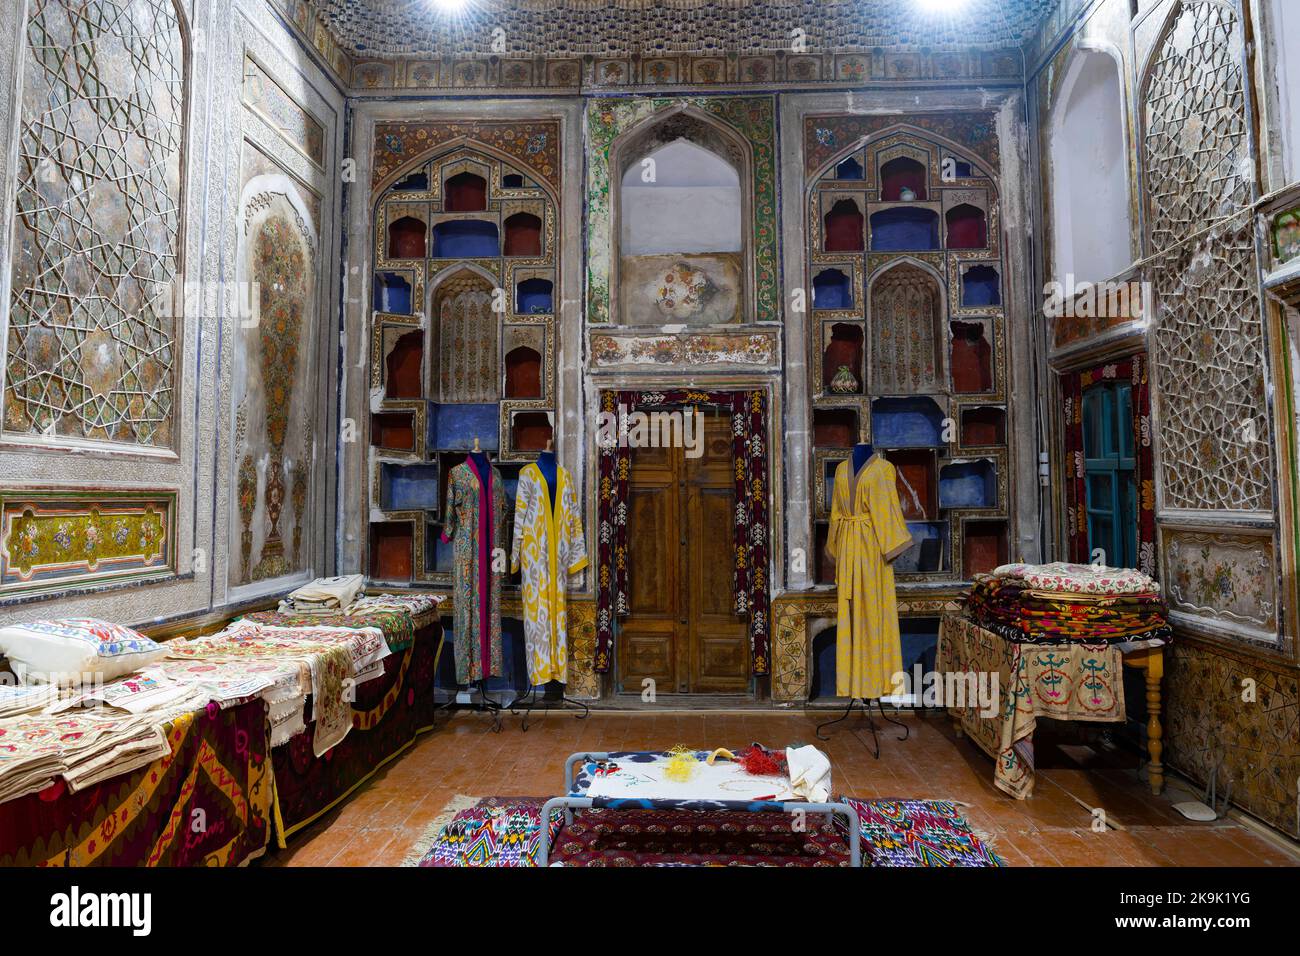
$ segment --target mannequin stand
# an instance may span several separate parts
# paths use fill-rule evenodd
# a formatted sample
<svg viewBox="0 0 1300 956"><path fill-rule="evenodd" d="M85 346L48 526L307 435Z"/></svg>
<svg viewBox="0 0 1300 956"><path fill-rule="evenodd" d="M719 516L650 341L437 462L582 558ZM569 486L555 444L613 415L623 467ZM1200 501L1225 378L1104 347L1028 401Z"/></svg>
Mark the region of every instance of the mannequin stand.
<svg viewBox="0 0 1300 956"><path fill-rule="evenodd" d="M476 688L480 698L477 703L473 702L463 705L458 703L459 689L452 696L450 700L435 707L435 712L454 708L467 710L477 713L490 713L493 717L492 732L498 733L502 730L503 716L503 706L495 700L488 696L484 679L467 684L471 696Z"/></svg>
<svg viewBox="0 0 1300 956"><path fill-rule="evenodd" d="M538 685L532 685L525 694L515 699L508 707L512 714L518 713L518 708L523 707L523 719L521 729L524 733L528 730L529 720L533 710L541 703L544 713L550 713L553 704L558 704L557 709L563 710L565 704L571 704L582 709L582 713L574 713L575 719L584 719L589 716L590 711L588 705L562 694L555 699L544 695L538 700Z"/></svg>
<svg viewBox="0 0 1300 956"><path fill-rule="evenodd" d="M879 760L880 752L880 747L876 724L871 714L871 699L850 698L843 714L839 717L819 724L816 730L816 735L819 740L828 741L830 738L822 734L822 729L846 720L850 715L855 704L860 703L872 734L873 745L870 749L874 758ZM910 735L910 728L901 721L889 715L884 711L883 704L877 697L874 701L883 719L900 727L904 730L904 734L897 739L901 742L908 739Z"/></svg>

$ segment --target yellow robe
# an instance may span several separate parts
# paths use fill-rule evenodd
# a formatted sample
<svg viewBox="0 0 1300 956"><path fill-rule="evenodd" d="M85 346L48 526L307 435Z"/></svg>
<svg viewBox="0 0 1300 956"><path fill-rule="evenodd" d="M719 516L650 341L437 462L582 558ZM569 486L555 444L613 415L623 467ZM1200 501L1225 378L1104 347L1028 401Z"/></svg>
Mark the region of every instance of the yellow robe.
<svg viewBox="0 0 1300 956"><path fill-rule="evenodd" d="M837 696L875 699L895 693L894 677L902 671L900 638L893 567L889 563L913 545L898 499L895 467L882 456L876 453L855 476L851 459L841 462L835 473L827 550L835 560L838 607L836 658Z"/></svg>
<svg viewBox="0 0 1300 956"><path fill-rule="evenodd" d="M546 479L537 464L529 464L520 473L515 508L511 566L512 572L522 571L522 589L527 666L530 684L534 686L553 680L567 683L567 627L566 596L569 575L582 571L588 563L577 499L569 473L562 467L557 467L557 491L554 508Z"/></svg>

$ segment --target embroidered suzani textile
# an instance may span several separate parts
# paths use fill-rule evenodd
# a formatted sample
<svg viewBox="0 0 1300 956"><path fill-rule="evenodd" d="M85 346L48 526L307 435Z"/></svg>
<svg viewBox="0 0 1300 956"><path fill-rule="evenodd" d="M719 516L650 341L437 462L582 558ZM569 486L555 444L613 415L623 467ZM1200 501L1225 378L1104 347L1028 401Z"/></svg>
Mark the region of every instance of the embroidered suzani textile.
<svg viewBox="0 0 1300 956"><path fill-rule="evenodd" d="M477 463L472 456L449 471L447 513L442 532L442 540L453 544L454 655L457 683L464 684L503 674L500 604L503 564L500 571L494 569L493 554L498 548L504 556L506 503L501 475L494 466Z"/></svg>
<svg viewBox="0 0 1300 956"><path fill-rule="evenodd" d="M569 576L580 572L589 564L577 498L569 471L557 466L555 498L538 464L530 464L521 471L516 497L511 562L512 573L522 570L522 591L527 667L530 685L535 686L552 681L567 683L567 595Z"/></svg>
<svg viewBox="0 0 1300 956"><path fill-rule="evenodd" d="M1075 643L1055 644L1027 644L1012 642L958 615L946 615L941 622L935 671L942 675L955 675L962 680L944 682L962 690L965 700L944 700L950 714L960 719L962 730L995 760L994 785L1019 800L1031 795L1034 784L1033 732L1040 717L1068 720L1122 723L1125 719L1121 652L1117 646ZM997 675L996 695L990 685L980 695L978 681Z"/></svg>

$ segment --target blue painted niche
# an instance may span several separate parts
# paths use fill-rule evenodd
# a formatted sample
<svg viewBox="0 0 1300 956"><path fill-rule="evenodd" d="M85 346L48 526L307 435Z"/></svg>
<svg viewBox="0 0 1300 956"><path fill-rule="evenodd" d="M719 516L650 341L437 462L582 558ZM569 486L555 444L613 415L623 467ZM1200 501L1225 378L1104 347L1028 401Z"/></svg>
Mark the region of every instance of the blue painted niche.
<svg viewBox="0 0 1300 956"><path fill-rule="evenodd" d="M373 293L375 310L396 314L411 314L411 285L400 273L376 273Z"/></svg>
<svg viewBox="0 0 1300 956"><path fill-rule="evenodd" d="M439 485L437 464L410 464L382 463L380 474L380 496L383 509L404 511L413 510L434 511L438 510Z"/></svg>
<svg viewBox="0 0 1300 956"><path fill-rule="evenodd" d="M934 671L940 619L901 617L899 621L902 669L911 679L915 665L920 664L923 674ZM812 640L812 672L810 676L809 699L816 700L836 697L836 648L837 634L836 627L831 626L821 630ZM918 693L924 689L913 686L913 692Z"/></svg>
<svg viewBox="0 0 1300 956"><path fill-rule="evenodd" d="M498 229L495 223L482 220L452 220L439 223L434 226L434 242L430 255L434 258L455 258L460 259L495 258L501 255Z"/></svg>
<svg viewBox="0 0 1300 956"><path fill-rule="evenodd" d="M879 448L940 447L946 444L942 438L944 414L932 399L924 396L905 397L876 399L872 404L872 435L875 446Z"/></svg>
<svg viewBox="0 0 1300 956"><path fill-rule="evenodd" d="M939 479L939 508L982 508L995 507L997 500L997 476L995 464L986 458L974 461L952 463L941 468Z"/></svg>
<svg viewBox="0 0 1300 956"><path fill-rule="evenodd" d="M997 270L989 266L973 266L964 272L961 282L961 301L965 308L1001 305L999 276Z"/></svg>
<svg viewBox="0 0 1300 956"><path fill-rule="evenodd" d="M939 249L939 217L935 210L923 208L895 207L874 212L870 217L871 251L922 251Z"/></svg>
<svg viewBox="0 0 1300 956"><path fill-rule="evenodd" d="M853 301L850 278L839 269L825 269L816 274L813 280L814 299L813 309L852 309Z"/></svg>
<svg viewBox="0 0 1300 956"><path fill-rule="evenodd" d="M908 522L907 526L913 537L913 545L892 563L896 571L902 573L918 573L942 571L947 563L948 522L944 521L934 522Z"/></svg>
<svg viewBox="0 0 1300 956"><path fill-rule="evenodd" d="M430 450L465 451L472 449L475 436L479 438L481 449L485 451L499 451L499 408L497 404L449 404L429 403L427 446Z"/></svg>
<svg viewBox="0 0 1300 956"><path fill-rule="evenodd" d="M538 278L531 278L518 283L516 289L516 312L523 315L540 314L549 314L553 312L553 283L549 280Z"/></svg>
<svg viewBox="0 0 1300 956"><path fill-rule="evenodd" d="M864 168L855 158L849 157L837 165L835 178L838 180L864 180Z"/></svg>

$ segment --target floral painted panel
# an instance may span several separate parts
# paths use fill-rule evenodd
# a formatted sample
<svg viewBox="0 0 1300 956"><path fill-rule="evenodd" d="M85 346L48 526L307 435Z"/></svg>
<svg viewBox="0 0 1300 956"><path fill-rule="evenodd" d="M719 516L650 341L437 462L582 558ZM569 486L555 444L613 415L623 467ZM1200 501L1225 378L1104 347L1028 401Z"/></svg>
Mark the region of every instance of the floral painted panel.
<svg viewBox="0 0 1300 956"><path fill-rule="evenodd" d="M314 232L287 193L269 190L247 199L247 216L240 239L241 275L251 284L255 315L240 321L234 372L235 432L235 505L232 515L231 583L240 585L284 576L307 567L310 477L315 444L312 428L316 375L314 370L316 261Z"/></svg>
<svg viewBox="0 0 1300 956"><path fill-rule="evenodd" d="M1173 531L1166 529L1164 535L1166 597L1172 617L1187 616L1271 639L1275 637L1277 622L1276 571L1272 537L1263 535L1236 535Z"/></svg>
<svg viewBox="0 0 1300 956"><path fill-rule="evenodd" d="M11 492L0 495L0 595L41 593L73 587L171 575L176 571L175 514L176 497L174 492L91 493L76 491Z"/></svg>
<svg viewBox="0 0 1300 956"><path fill-rule="evenodd" d="M1230 782L1233 802L1294 837L1300 837L1297 784L1300 779L1300 696L1295 668L1286 662L1267 662L1183 638L1166 651L1165 761L1201 785L1217 773L1219 794L1222 798Z"/></svg>
<svg viewBox="0 0 1300 956"><path fill-rule="evenodd" d="M372 188L376 187L400 168L407 166L420 157L431 154L444 144L465 140L478 142L518 161L558 192L560 168L559 148L559 123L554 121L524 122L494 122L473 120L464 122L392 123L377 123L375 129Z"/></svg>
<svg viewBox="0 0 1300 956"><path fill-rule="evenodd" d="M173 0L35 0L30 4L18 143L18 173L4 391L5 432L166 448L173 443L178 323L173 313L173 282L179 275L186 52Z"/></svg>

